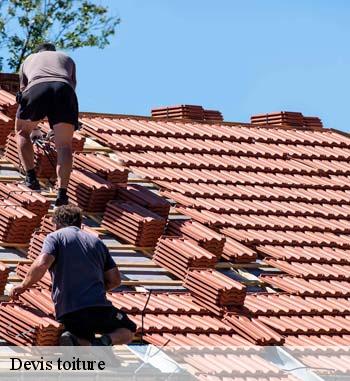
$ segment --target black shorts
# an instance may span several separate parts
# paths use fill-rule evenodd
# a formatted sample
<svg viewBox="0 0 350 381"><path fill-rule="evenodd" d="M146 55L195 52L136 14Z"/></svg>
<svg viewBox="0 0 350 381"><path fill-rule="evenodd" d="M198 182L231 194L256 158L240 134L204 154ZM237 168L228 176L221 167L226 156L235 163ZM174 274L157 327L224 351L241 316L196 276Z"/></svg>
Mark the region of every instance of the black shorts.
<svg viewBox="0 0 350 381"><path fill-rule="evenodd" d="M76 130L78 127L78 101L74 90L71 86L63 82L56 81L52 82L45 82L34 85L23 92L22 97L17 114L17 118L25 120L38 121L47 117L51 128L58 123L68 123L74 125Z"/></svg>
<svg viewBox="0 0 350 381"><path fill-rule="evenodd" d="M70 332L79 338L82 338L90 341L94 340L95 334L107 334L112 332L119 328L126 328L135 333L137 328L134 322L131 321L125 313L112 306L98 306L96 307L90 307L69 313L61 317L58 321L64 324L66 330Z"/></svg>

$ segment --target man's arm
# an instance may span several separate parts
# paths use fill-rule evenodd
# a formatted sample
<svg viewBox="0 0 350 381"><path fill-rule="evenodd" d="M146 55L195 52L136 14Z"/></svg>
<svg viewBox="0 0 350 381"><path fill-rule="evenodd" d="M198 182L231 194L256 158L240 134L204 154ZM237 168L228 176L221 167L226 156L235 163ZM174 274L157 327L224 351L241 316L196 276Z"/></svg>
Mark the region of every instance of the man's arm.
<svg viewBox="0 0 350 381"><path fill-rule="evenodd" d="M106 291L107 291L111 290L120 286L121 282L121 278L119 270L106 245L101 241L100 240L101 248L101 249L104 255L104 282Z"/></svg>
<svg viewBox="0 0 350 381"><path fill-rule="evenodd" d="M41 279L45 275L46 271L50 268L53 263L55 259L52 255L47 254L43 254L37 257L31 266L25 278L21 284L12 288L10 292L10 297L14 300L18 299L18 296L24 292L27 289L31 287Z"/></svg>
<svg viewBox="0 0 350 381"><path fill-rule="evenodd" d="M19 74L20 82L20 90L22 93L28 84L28 80L25 74L24 73L23 69L24 63L20 66Z"/></svg>
<svg viewBox="0 0 350 381"><path fill-rule="evenodd" d="M121 278L119 270L117 267L115 267L107 271L105 271L104 276L104 280L106 292L114 289L120 286L121 282Z"/></svg>

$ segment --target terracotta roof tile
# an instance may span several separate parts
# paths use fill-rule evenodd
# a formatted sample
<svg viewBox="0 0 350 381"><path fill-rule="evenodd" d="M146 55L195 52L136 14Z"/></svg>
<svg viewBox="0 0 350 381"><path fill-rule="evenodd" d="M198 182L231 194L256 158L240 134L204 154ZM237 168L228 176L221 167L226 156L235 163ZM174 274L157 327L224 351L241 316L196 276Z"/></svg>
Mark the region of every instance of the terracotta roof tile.
<svg viewBox="0 0 350 381"><path fill-rule="evenodd" d="M163 198L159 196L153 192L142 186L137 184L128 185L124 188L118 188L117 190L116 197L121 200L130 201L135 203L166 219L168 218L170 207L170 203Z"/></svg>
<svg viewBox="0 0 350 381"><path fill-rule="evenodd" d="M278 288L289 293L304 296L311 296L334 297L350 297L350 289L348 281L327 280L307 279L299 278L288 276L282 275L284 276L265 276L261 277L262 280L276 288Z"/></svg>
<svg viewBox="0 0 350 381"><path fill-rule="evenodd" d="M128 173L127 169L119 164L114 160L107 156L100 154L90 153L74 152L74 158L73 167L79 169L92 171L92 172L115 185L126 184L128 177Z"/></svg>
<svg viewBox="0 0 350 381"><path fill-rule="evenodd" d="M157 346L161 346L166 345L166 347L173 346L178 346L182 348L187 347L191 348L196 348L200 347L207 348L233 347L235 346L239 347L244 346L252 346L252 343L237 334L226 335L224 334L177 334L165 333L163 334L148 334L145 336L145 340L150 343Z"/></svg>
<svg viewBox="0 0 350 381"><path fill-rule="evenodd" d="M194 315L198 314L202 315L207 313L206 309L196 304L193 297L188 293L177 293L153 292L147 304L145 312L151 314L190 314ZM147 293L137 292L117 292L113 293L109 293L107 297L116 307L128 313L139 314L143 311L149 296Z"/></svg>

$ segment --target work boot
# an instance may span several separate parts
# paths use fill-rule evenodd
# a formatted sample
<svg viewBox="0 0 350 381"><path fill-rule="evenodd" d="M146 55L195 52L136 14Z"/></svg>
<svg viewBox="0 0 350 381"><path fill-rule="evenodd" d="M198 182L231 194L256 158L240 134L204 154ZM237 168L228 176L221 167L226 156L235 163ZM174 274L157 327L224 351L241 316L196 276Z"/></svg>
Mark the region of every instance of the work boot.
<svg viewBox="0 0 350 381"><path fill-rule="evenodd" d="M68 205L69 201L69 199L67 195L60 195L62 196L58 196L55 202L55 207L58 207L64 205Z"/></svg>
<svg viewBox="0 0 350 381"><path fill-rule="evenodd" d="M36 174L34 169L31 169L26 171L25 180L24 184L29 188L35 191L40 191L41 189L39 181L37 179Z"/></svg>
<svg viewBox="0 0 350 381"><path fill-rule="evenodd" d="M78 340L77 337L70 332L69 331L65 331L60 337L59 341L59 345L62 346L79 346Z"/></svg>
<svg viewBox="0 0 350 381"><path fill-rule="evenodd" d="M36 191L40 191L41 189L41 187L39 181L36 179L30 179L27 177L26 176L24 183L26 186L32 190Z"/></svg>

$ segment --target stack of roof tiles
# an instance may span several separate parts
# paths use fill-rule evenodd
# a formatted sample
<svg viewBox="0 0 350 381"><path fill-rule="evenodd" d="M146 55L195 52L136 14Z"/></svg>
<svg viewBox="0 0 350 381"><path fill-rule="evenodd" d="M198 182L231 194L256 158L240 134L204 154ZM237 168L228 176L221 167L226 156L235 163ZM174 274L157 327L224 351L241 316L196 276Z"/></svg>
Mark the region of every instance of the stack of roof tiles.
<svg viewBox="0 0 350 381"><path fill-rule="evenodd" d="M0 295L3 295L5 290L6 285L8 278L9 273L9 269L4 263L0 262Z"/></svg>
<svg viewBox="0 0 350 381"><path fill-rule="evenodd" d="M253 250L239 242L231 238L226 237L226 241L224 245L223 252L220 258L236 263L245 263L254 262L257 258L257 253Z"/></svg>
<svg viewBox="0 0 350 381"><path fill-rule="evenodd" d="M151 114L152 112L152 117L169 118L185 119L204 120L204 111L202 106L188 105L179 105L175 106L156 108L152 109Z"/></svg>
<svg viewBox="0 0 350 381"><path fill-rule="evenodd" d="M17 265L16 270L16 274L22 279L24 279L26 276L30 268L30 264L25 263L21 263ZM35 284L38 286L47 289L51 289L52 285L50 274L47 272L46 272L42 279Z"/></svg>
<svg viewBox="0 0 350 381"><path fill-rule="evenodd" d="M33 260L35 260L41 253L43 243L47 234L48 233L43 231L39 230L33 233L30 242L28 250L27 257Z"/></svg>
<svg viewBox="0 0 350 381"><path fill-rule="evenodd" d="M303 124L304 128L312 129L315 128L323 128L323 124L321 119L317 117L310 117L312 116L305 117L304 115L303 120Z"/></svg>
<svg viewBox="0 0 350 381"><path fill-rule="evenodd" d="M269 125L286 126L298 128L312 129L316 128L317 129L322 128L323 126L321 119L317 117L307 117L302 115L304 114L297 112L286 112L282 111L280 112L276 112L264 114L259 114L251 116L251 123L257 125Z"/></svg>
<svg viewBox="0 0 350 381"><path fill-rule="evenodd" d="M204 113L204 120L207 121L218 122L223 121L223 117L221 112L216 110L206 110L205 108Z"/></svg>
<svg viewBox="0 0 350 381"><path fill-rule="evenodd" d="M80 207L84 212L103 212L106 206L106 203L115 197L115 187L113 184L97 175L87 170L80 170L74 169L71 174L67 192L69 197L72 202Z"/></svg>
<svg viewBox="0 0 350 381"><path fill-rule="evenodd" d="M0 89L0 112L4 113L4 114L13 119L15 118L18 106L16 102L16 97L12 94L2 89Z"/></svg>
<svg viewBox="0 0 350 381"><path fill-rule="evenodd" d="M38 223L38 216L32 213L26 209L10 200L2 199L0 201L0 241L8 243L27 243L29 240L31 235Z"/></svg>
<svg viewBox="0 0 350 381"><path fill-rule="evenodd" d="M172 236L180 236L192 239L197 242L199 246L214 254L218 259L221 257L225 243L225 237L217 233L205 226L195 221L189 220L170 220L167 225L166 234Z"/></svg>
<svg viewBox="0 0 350 381"><path fill-rule="evenodd" d="M154 247L158 239L163 233L165 226L166 220L158 215L150 211L131 201L123 202L111 201L107 204L101 225L102 226L112 233L128 242L137 246L150 247Z"/></svg>
<svg viewBox="0 0 350 381"><path fill-rule="evenodd" d="M45 289L34 288L30 288L23 293L19 296L19 300L27 306L35 308L41 311L50 317L54 317L55 311L53 302L51 297L51 293L49 290Z"/></svg>
<svg viewBox="0 0 350 381"><path fill-rule="evenodd" d="M57 322L53 319L46 316L38 310L10 303L2 303L0 306L0 336L15 345L32 346L49 346L58 345L59 338L63 329L62 325Z"/></svg>
<svg viewBox="0 0 350 381"><path fill-rule="evenodd" d="M57 156L55 148L53 142L45 142L45 150L40 146L34 144L35 166L36 173L38 177L51 178L56 177L56 166ZM5 149L4 157L12 163L17 167L20 167L21 165L19 154L17 146L15 134L11 133L8 137L6 144Z"/></svg>
<svg viewBox="0 0 350 381"><path fill-rule="evenodd" d="M45 197L41 195L37 192L33 191L29 188L23 184L13 183L0 183L0 197L8 200L15 204L19 204L20 205L29 211L37 215L37 226L39 223L43 216L47 213L50 203Z"/></svg>
<svg viewBox="0 0 350 381"><path fill-rule="evenodd" d="M104 179L115 185L119 186L127 183L128 177L128 173L127 169L119 164L108 156L100 154L90 153L75 152L74 156L74 160L73 167L79 169L84 170L88 170L94 173Z"/></svg>
<svg viewBox="0 0 350 381"><path fill-rule="evenodd" d="M40 230L46 234L55 231L55 224L53 223L53 219L52 215L47 214L45 215L44 215L41 221Z"/></svg>
<svg viewBox="0 0 350 381"><path fill-rule="evenodd" d="M246 289L244 285L222 274L215 270L207 269L202 270L191 269L187 274L184 282L184 286L189 289L197 302L211 310L220 314L223 310L221 307L242 306L246 295Z"/></svg>
<svg viewBox="0 0 350 381"><path fill-rule="evenodd" d="M181 279L185 279L188 268L213 268L218 258L213 254L197 245L193 240L175 237L165 237L160 238L155 249L153 259L156 263L167 269L170 272L177 276Z"/></svg>
<svg viewBox="0 0 350 381"><path fill-rule="evenodd" d="M157 108L152 109L152 117L158 118L179 119L189 119L201 121L223 121L223 117L220 111L213 110L205 110L202 106L188 105L180 105L176 106L173 106Z"/></svg>
<svg viewBox="0 0 350 381"><path fill-rule="evenodd" d="M146 187L136 184L132 185L129 185L125 188L121 188L117 189L116 197L122 200L129 201L133 202L153 212L166 219L168 218L170 208L170 204L168 201L149 190Z"/></svg>

